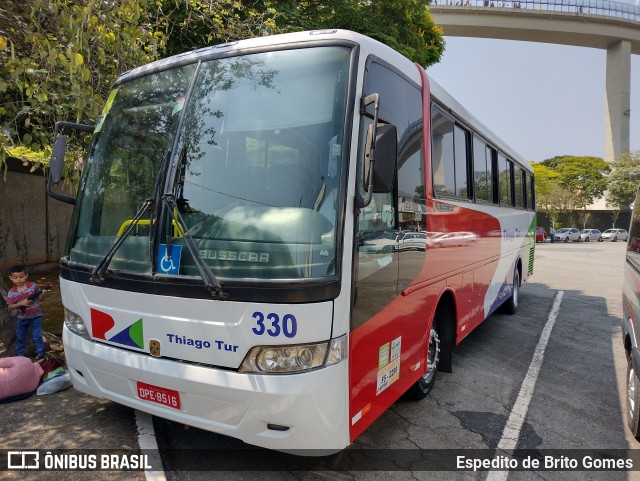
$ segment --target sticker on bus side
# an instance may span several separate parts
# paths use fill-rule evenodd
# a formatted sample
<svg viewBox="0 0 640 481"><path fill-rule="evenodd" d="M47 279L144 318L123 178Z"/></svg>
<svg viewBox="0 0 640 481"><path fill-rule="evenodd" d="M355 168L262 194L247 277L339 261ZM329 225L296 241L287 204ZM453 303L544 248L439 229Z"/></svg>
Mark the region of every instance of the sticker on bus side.
<svg viewBox="0 0 640 481"><path fill-rule="evenodd" d="M377 379L376 395L378 395L399 379L400 367L401 341L401 337L399 337L390 342L380 346L378 360L379 364L378 368Z"/></svg>

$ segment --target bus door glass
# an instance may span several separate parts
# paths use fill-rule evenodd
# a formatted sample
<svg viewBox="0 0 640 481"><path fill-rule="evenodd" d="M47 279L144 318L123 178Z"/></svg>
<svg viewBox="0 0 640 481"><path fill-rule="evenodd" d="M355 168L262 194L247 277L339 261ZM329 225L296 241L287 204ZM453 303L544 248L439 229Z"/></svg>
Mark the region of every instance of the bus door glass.
<svg viewBox="0 0 640 481"><path fill-rule="evenodd" d="M352 319L352 329L356 328L389 304L408 283L418 275L423 264L426 241L426 214L424 195L424 166L422 158L422 102L420 89L393 69L376 62L371 62L365 79L364 96L377 92L380 98L379 123L396 125L398 135L396 186L393 193L375 194L370 205L361 210L357 225L357 276L354 287L356 291ZM371 105L367 110L370 115L364 115L360 132L364 133L373 120ZM360 167L359 194L364 195L363 171ZM360 153L364 151L364 138L361 139Z"/></svg>

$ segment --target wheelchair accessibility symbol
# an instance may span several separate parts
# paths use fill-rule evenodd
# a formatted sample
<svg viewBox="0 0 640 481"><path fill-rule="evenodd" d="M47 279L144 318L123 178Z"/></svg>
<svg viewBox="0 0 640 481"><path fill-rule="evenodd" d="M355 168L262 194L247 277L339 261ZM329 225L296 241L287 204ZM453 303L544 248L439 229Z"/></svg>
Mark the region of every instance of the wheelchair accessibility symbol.
<svg viewBox="0 0 640 481"><path fill-rule="evenodd" d="M169 274L178 274L179 272L182 247L181 245L171 245L170 251L168 254L166 244L160 244L160 248L158 254L158 261L157 268L160 273Z"/></svg>

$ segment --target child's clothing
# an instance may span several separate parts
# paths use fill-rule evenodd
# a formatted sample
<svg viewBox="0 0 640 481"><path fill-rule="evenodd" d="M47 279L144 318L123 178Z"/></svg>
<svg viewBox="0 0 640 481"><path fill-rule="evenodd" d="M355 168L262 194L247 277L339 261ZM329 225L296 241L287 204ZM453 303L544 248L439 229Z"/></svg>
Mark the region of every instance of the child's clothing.
<svg viewBox="0 0 640 481"><path fill-rule="evenodd" d="M27 334L29 326L31 326L32 337L39 357L44 356L45 348L42 336L41 315L41 309L37 299L28 306L23 309L17 309L16 348L16 356L24 356ZM25 290L19 291L15 286L9 290L7 297L7 304L16 304L26 299L30 296L38 291L38 287L35 283L27 282Z"/></svg>

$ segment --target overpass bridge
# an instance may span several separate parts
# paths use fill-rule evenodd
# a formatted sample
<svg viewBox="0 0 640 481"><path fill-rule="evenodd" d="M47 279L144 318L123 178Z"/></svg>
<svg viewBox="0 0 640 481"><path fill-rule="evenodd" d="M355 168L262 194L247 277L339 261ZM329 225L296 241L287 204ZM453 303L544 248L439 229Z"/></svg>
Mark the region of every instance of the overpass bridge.
<svg viewBox="0 0 640 481"><path fill-rule="evenodd" d="M640 6L605 0L433 0L430 9L434 22L442 27L446 36L476 37L549 43L605 49L607 53L606 73L605 160L612 161L621 153L630 149L630 88L631 54L640 55Z"/></svg>

